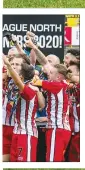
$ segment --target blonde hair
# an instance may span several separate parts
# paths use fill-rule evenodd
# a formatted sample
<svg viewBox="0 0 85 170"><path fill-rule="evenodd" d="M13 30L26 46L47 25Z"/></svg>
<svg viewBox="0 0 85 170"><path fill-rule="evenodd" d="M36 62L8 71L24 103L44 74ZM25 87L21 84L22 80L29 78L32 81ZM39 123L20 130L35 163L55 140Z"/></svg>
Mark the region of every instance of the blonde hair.
<svg viewBox="0 0 85 170"><path fill-rule="evenodd" d="M66 66L65 66L62 64L57 64L53 66L58 70L58 72L64 76L65 78L67 75L67 70Z"/></svg>

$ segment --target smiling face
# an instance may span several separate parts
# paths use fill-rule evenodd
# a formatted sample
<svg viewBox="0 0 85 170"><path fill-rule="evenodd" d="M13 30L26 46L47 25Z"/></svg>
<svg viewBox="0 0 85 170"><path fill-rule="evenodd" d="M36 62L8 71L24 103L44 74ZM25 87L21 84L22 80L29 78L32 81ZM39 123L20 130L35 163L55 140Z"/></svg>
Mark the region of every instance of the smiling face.
<svg viewBox="0 0 85 170"><path fill-rule="evenodd" d="M63 59L64 63L64 64L67 68L69 66L71 61L77 61L77 58L73 55L71 53L67 53L64 57L64 61Z"/></svg>
<svg viewBox="0 0 85 170"><path fill-rule="evenodd" d="M68 67L68 70L71 74L72 72L72 76L73 74L75 77L75 75L78 76L79 76L79 70L77 66L76 65L72 65Z"/></svg>

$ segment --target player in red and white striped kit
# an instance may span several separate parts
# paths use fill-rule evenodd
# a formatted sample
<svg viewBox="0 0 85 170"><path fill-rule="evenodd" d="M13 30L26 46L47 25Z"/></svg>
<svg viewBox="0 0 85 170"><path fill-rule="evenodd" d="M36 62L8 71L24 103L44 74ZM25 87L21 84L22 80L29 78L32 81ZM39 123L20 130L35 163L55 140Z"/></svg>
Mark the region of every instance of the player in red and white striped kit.
<svg viewBox="0 0 85 170"><path fill-rule="evenodd" d="M3 101L2 105L3 115L3 161L9 161L10 159L10 151L12 140L13 131L14 125L14 116L16 115L12 114L12 113L14 109L13 107L14 103L14 94L16 90L13 86L15 86L13 81L9 81L12 79L7 77L9 76L8 75L4 75L3 91ZM19 74L19 72L21 68L21 64L23 60L21 57L15 57L14 59L14 54L15 56L19 54L18 50L14 47L12 48L8 51L8 55L10 63L14 69L15 69L18 74ZM4 88L4 84L6 84L6 88ZM2 73L5 74L7 73ZM6 83L4 82L7 81ZM11 88L12 86L12 90ZM11 92L12 91L14 92Z"/></svg>
<svg viewBox="0 0 85 170"><path fill-rule="evenodd" d="M36 161L36 157L37 139L38 135L37 133L37 129L35 121L36 113L38 107L38 103L40 104L40 107L44 107L44 104L42 94L40 93L39 92L38 88L34 87L30 85L29 84L25 85L34 75L34 70L32 66L26 64L22 64L21 71L21 78L18 75L14 70L10 64L5 56L4 55L4 60L5 64L6 64L11 76L14 80L15 83L18 87L20 91L20 93L18 99L16 110L16 116L14 132L12 141L11 154L11 161L24 161L22 162L29 161ZM41 103L41 105L40 102L41 96L42 98ZM22 81L25 81L25 84ZM22 80L21 79L22 78Z"/></svg>
<svg viewBox="0 0 85 170"><path fill-rule="evenodd" d="M64 82L67 72L66 66L65 68L64 65L59 64L61 65L56 65L50 69L48 76L48 80L50 81L45 81L37 80L35 83L35 85L42 85L42 88L47 91L47 118L48 118L46 134L46 161L52 161L56 162L64 161L64 155L68 144L71 136L71 132L69 122L69 113L68 94L68 86L66 82L65 80Z"/></svg>
<svg viewBox="0 0 85 170"><path fill-rule="evenodd" d="M79 162L80 160L80 85L77 81L77 84L76 82L72 82L74 83L71 89L70 90L70 122L72 134L71 138L70 145L68 153L68 161L73 162ZM71 64L68 68L68 69L71 73L74 77L75 75L79 77L79 64L78 64L74 62L74 63Z"/></svg>
<svg viewBox="0 0 85 170"><path fill-rule="evenodd" d="M7 73L4 74L6 74L4 78L5 78L6 84L5 82L6 86L5 87L3 83L3 101L2 105L3 115L3 161L9 161L10 159L10 151L12 140L13 131L14 125L14 114L12 114L13 107L14 103L14 95L15 97L14 93L17 93L14 83L10 77L7 70ZM16 58L16 49L12 50L12 48L9 53L8 51L9 56L8 56L10 63L14 69L15 69L18 74L19 74L21 68L21 64L23 60L22 57L17 58L19 57L17 56ZM15 59L14 57L15 55ZM17 53L18 55L18 52Z"/></svg>
<svg viewBox="0 0 85 170"><path fill-rule="evenodd" d="M11 118L10 117L10 113L9 115L8 110L10 110L10 107L7 106L8 99L7 96L7 91L9 79L7 74L7 70L5 69L5 65L3 68L3 74L2 72L3 78L3 91L2 93L3 97L2 102L3 100L2 105L2 113L3 117L2 115L3 119L3 161L9 161L10 155L10 151L12 139L13 130L14 126L14 114ZM10 122L9 124L9 117L10 118Z"/></svg>

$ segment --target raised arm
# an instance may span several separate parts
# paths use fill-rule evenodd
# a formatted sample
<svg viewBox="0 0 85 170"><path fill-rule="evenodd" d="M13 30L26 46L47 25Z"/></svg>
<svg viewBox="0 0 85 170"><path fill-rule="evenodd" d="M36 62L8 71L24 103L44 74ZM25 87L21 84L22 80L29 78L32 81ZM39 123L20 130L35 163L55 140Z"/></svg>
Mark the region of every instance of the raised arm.
<svg viewBox="0 0 85 170"><path fill-rule="evenodd" d="M15 42L16 49L17 49L20 54L26 54L26 53L22 48L20 44L18 42L16 36L12 34L12 38L13 42ZM30 60L30 65L31 63L34 67L36 63L36 55L34 51L35 50L31 50L29 54ZM28 31L26 35L27 35L27 39L28 37L32 38L36 35Z"/></svg>
<svg viewBox="0 0 85 170"><path fill-rule="evenodd" d="M46 63L47 64L48 61L47 60L45 56L38 48L35 44L34 45L31 39L31 38L28 38L30 39L25 42L26 46L27 46L33 49L36 55L38 61L43 67Z"/></svg>
<svg viewBox="0 0 85 170"><path fill-rule="evenodd" d="M25 54L25 53L20 44L19 44L17 39L15 35L13 33L12 35L12 40L14 43L17 49L20 54Z"/></svg>
<svg viewBox="0 0 85 170"><path fill-rule="evenodd" d="M5 65L6 65L9 72L15 83L18 87L21 92L22 92L24 88L24 84L21 79L20 77L17 73L12 67L9 61L8 62L8 58L4 55L3 56L3 60Z"/></svg>

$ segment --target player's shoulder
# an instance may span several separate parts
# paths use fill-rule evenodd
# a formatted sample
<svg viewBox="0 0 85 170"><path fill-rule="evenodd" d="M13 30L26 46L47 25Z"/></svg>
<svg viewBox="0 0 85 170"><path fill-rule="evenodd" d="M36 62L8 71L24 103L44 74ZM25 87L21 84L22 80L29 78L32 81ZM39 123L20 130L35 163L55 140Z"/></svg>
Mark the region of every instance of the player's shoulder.
<svg viewBox="0 0 85 170"><path fill-rule="evenodd" d="M65 79L61 82L67 85L70 83Z"/></svg>

